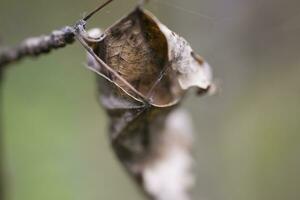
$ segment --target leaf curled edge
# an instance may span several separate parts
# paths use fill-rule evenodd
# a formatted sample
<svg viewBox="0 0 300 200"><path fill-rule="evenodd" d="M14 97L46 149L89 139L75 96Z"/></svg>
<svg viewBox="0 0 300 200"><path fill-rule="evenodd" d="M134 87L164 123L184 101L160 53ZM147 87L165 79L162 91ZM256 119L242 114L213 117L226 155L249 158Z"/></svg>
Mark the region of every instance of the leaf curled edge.
<svg viewBox="0 0 300 200"><path fill-rule="evenodd" d="M142 8L138 8L106 30L99 40L94 40L89 37L84 38L93 49L94 54L106 63L107 66L100 65L97 69L91 66L91 69L106 77L135 100L146 101L150 104L157 107L168 107L177 104L182 98L185 91L192 87L196 87L206 91L212 83L212 73L209 64L202 58L193 51L190 45L186 40L170 30L148 11ZM105 68L110 68L118 73L116 74L109 73Z"/></svg>
<svg viewBox="0 0 300 200"><path fill-rule="evenodd" d="M165 35L168 43L168 52L169 62L171 63L172 69L177 72L177 78L179 82L182 89L185 90L189 89L191 87L198 87L205 90L209 88L212 83L212 72L211 68L207 62L193 51L190 45L186 40L175 33L162 23L148 11L145 10L144 12L155 21L160 28L161 32Z"/></svg>

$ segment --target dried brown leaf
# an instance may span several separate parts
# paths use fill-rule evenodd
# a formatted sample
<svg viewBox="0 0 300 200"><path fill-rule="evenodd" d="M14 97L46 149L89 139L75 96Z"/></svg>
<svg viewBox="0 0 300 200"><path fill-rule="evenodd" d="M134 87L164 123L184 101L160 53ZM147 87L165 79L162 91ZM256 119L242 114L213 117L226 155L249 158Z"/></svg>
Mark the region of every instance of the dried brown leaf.
<svg viewBox="0 0 300 200"><path fill-rule="evenodd" d="M98 84L101 102L110 117L110 135L112 146L118 157L128 171L142 187L146 194L156 200L184 200L188 199L187 191L191 184L192 177L189 172L192 159L189 154L191 141L191 132L187 122L181 128L173 129L186 118L174 117L176 108L189 88L196 87L203 91L209 90L212 77L209 65L199 56L195 54L186 40L171 31L150 13L143 9L137 8L108 29L102 35L82 33L82 41L89 51L88 67L103 77L98 79ZM167 176L171 172L172 178Z"/></svg>

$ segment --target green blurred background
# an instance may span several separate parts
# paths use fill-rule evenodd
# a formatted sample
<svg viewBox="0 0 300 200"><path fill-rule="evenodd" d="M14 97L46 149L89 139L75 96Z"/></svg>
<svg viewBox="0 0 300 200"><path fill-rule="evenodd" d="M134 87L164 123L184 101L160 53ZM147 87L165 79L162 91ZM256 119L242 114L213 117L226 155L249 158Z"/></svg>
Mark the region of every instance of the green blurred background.
<svg viewBox="0 0 300 200"><path fill-rule="evenodd" d="M216 95L200 98L190 95L183 106L191 112L196 126L196 142L194 154L197 162L196 170L198 181L193 194L195 200L293 200L300 199L300 105L300 0L295 0L152 0L148 7L153 12L170 28L186 38L197 52L208 60L212 67L220 90ZM5 164L8 177L9 194L12 200L131 200L144 199L124 173L111 151L106 134L107 119L102 109L97 103L94 74L84 67L86 57L83 49L77 42L76 44L42 57L37 60L28 59L12 67L6 71L4 82L2 111L5 148ZM70 0L0 0L0 41L2 45L14 45L29 36L36 36L73 23L103 1L97 0L74 1ZM89 27L107 27L134 7L136 1L116 0L91 20Z"/></svg>

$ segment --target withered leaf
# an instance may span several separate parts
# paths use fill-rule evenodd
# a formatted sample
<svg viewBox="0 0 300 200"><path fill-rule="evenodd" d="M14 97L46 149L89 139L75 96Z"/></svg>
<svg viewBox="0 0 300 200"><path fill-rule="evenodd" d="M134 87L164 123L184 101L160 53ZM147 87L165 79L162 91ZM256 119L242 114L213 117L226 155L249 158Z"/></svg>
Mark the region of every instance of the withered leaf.
<svg viewBox="0 0 300 200"><path fill-rule="evenodd" d="M117 155L128 171L142 187L147 195L157 200L183 200L188 199L187 191L191 177L189 170L191 163L190 152L190 131L186 123L182 125L186 129L171 129L185 119L172 117L187 90L192 87L196 87L203 91L208 90L211 84L211 70L209 66L201 57L194 53L187 41L170 30L149 12L138 7L100 35L82 33L81 41L89 51L88 65L90 69L102 76L98 80L100 99L110 118L110 129L109 134L113 148ZM171 172L178 182L167 176L160 175ZM172 166L175 159L179 167ZM160 185L164 188L157 189L156 185ZM171 127L167 122L172 120Z"/></svg>

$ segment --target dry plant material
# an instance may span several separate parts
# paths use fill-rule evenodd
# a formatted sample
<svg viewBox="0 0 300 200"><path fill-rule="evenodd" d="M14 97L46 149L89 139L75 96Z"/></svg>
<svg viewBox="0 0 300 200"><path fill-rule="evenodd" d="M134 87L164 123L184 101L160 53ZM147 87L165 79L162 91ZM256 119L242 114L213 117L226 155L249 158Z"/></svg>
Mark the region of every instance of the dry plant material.
<svg viewBox="0 0 300 200"><path fill-rule="evenodd" d="M159 200L185 200L189 199L188 191L192 184L193 178L191 171L192 160L190 153L192 139L188 116L176 109L189 88L196 87L201 93L208 91L211 85L211 70L208 64L194 52L186 40L171 31L149 12L139 7L101 34L95 30L88 33L81 29L77 37L89 53L88 62L89 68L99 75L98 82L100 101L107 112L110 119L110 127L109 134L112 146L118 158L147 195L152 199Z"/></svg>

